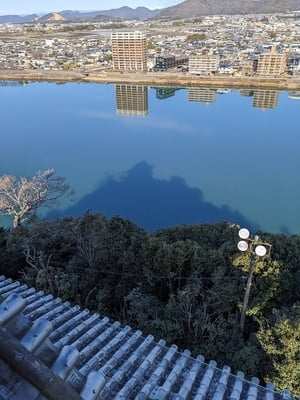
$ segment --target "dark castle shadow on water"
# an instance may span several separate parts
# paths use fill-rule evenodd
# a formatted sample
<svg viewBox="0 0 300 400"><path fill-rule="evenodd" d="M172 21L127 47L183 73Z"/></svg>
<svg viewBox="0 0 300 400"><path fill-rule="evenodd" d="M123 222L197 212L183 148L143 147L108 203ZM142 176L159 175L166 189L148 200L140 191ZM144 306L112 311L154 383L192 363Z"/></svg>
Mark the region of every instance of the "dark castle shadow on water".
<svg viewBox="0 0 300 400"><path fill-rule="evenodd" d="M140 162L131 169L123 179L119 180L109 177L96 191L81 198L77 204L68 208L62 213L56 210L52 210L48 217L82 216L87 210L102 213L108 217L119 215L130 220L150 232L163 227L170 227L182 224L214 223L227 221L247 227L254 231L259 228L236 211L231 211L228 206L218 207L203 200L203 194L200 189L188 187L183 179L178 177L173 177L169 180L155 179L152 173L152 167L145 162Z"/></svg>

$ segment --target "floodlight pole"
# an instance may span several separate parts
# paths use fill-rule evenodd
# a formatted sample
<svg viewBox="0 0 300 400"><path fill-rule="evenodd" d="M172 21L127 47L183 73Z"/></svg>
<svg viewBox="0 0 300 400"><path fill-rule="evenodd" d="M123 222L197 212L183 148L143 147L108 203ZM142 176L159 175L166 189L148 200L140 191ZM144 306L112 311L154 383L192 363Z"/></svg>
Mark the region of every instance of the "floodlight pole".
<svg viewBox="0 0 300 400"><path fill-rule="evenodd" d="M246 288L244 298L243 305L241 313L240 326L242 333L244 329L244 327L245 321L247 308L249 300L251 287L252 283L254 268L256 260L255 259L255 255L251 253L250 258L250 266L249 271Z"/></svg>
<svg viewBox="0 0 300 400"><path fill-rule="evenodd" d="M244 330L245 321L246 317L246 313L248 305L253 276L254 268L256 261L256 257L258 256L262 257L266 255L270 255L271 247L270 243L262 242L257 234L252 238L250 237L250 233L247 229L243 228L239 230L239 236L242 240L238 241L238 249L243 252L248 252L250 255L250 264L246 287L242 309L241 313L240 326L242 333Z"/></svg>

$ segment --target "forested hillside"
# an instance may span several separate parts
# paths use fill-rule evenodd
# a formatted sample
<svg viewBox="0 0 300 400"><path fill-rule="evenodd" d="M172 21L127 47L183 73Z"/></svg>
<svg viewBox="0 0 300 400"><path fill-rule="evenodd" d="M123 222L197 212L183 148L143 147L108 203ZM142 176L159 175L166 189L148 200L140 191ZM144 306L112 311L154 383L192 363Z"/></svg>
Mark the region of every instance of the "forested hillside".
<svg viewBox="0 0 300 400"><path fill-rule="evenodd" d="M150 332L158 339L163 338L184 348L192 349L193 355L203 354L207 360L215 359L220 366L227 364L235 371L244 371L247 377L258 376L262 382L273 381L277 390L290 389L295 396L300 394L300 236L261 234L262 239L272 244L271 256L256 261L244 332L240 327L241 310L249 268L249 255L237 251L238 226L227 223L179 226L159 230L151 234L129 221L117 216L109 220L104 215L87 213L80 218L69 218L46 221L36 221L12 230L0 228L0 273L26 283L69 301L98 312L142 330L145 336Z"/></svg>
<svg viewBox="0 0 300 400"><path fill-rule="evenodd" d="M200 17L206 15L233 15L254 14L283 13L300 10L300 0L294 0L277 1L273 0L220 0L186 0L176 5L163 9L155 18L183 18Z"/></svg>

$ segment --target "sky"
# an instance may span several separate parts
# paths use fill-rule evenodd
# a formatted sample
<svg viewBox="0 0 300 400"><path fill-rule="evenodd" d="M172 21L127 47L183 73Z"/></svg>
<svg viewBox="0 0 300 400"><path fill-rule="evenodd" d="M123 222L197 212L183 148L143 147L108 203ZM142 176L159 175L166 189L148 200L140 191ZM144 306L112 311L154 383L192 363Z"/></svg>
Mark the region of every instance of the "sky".
<svg viewBox="0 0 300 400"><path fill-rule="evenodd" d="M52 0L45 2L38 0L8 0L10 1L1 0L0 5L0 15L8 15L13 14L20 15L36 13L37 14L51 12L56 12L64 10L78 10L82 11L105 10L127 6L134 8L141 6L151 9L164 8L181 3L184 0L112 0L108 2L103 0Z"/></svg>

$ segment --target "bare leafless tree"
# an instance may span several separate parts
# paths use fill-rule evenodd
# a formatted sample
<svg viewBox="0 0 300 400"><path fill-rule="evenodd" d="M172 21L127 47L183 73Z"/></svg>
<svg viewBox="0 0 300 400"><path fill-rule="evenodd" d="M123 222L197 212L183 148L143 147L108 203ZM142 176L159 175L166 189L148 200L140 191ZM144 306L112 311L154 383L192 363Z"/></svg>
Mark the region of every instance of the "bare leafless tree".
<svg viewBox="0 0 300 400"><path fill-rule="evenodd" d="M52 295L55 295L54 287L54 283L52 281L50 271L50 265L51 255L46 257L42 251L38 251L34 248L27 247L23 249L23 254L25 255L27 264L35 270L36 274L36 282L42 276L47 282L49 286L50 291ZM27 273L23 269L23 277L28 279Z"/></svg>
<svg viewBox="0 0 300 400"><path fill-rule="evenodd" d="M55 176L54 169L40 170L31 178L22 177L18 179L14 176L9 174L0 176L0 215L9 215L13 217L13 227L15 228L19 226L31 216L35 214L40 207L47 207L52 206L62 195L71 194L69 186L65 182L65 177Z"/></svg>

